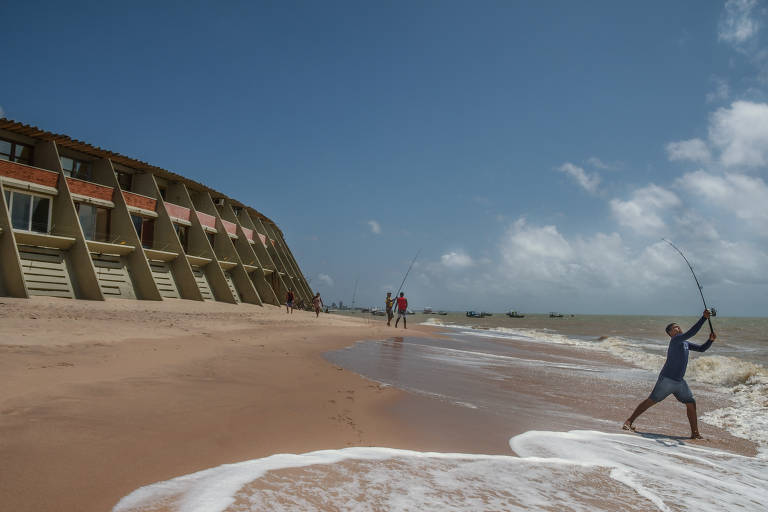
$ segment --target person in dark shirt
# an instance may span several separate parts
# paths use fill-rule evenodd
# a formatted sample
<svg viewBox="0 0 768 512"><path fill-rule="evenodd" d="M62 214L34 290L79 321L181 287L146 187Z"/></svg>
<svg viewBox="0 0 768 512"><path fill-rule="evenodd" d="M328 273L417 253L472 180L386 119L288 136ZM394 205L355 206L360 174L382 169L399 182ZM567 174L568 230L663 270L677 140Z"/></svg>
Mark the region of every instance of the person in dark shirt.
<svg viewBox="0 0 768 512"><path fill-rule="evenodd" d="M715 333L711 332L707 342L702 345L698 345L687 340L695 335L710 316L710 311L705 309L702 317L687 332L683 333L679 325L671 323L666 327L666 331L670 338L667 354L667 358L656 383L649 397L639 404L630 417L624 422L623 429L635 431L633 424L636 419L650 407L663 400L670 394L674 394L675 398L686 405L686 410L691 429L691 439L703 439L698 430L696 404L693 395L684 378L687 367L689 355L689 350L704 352L711 346L716 337Z"/></svg>

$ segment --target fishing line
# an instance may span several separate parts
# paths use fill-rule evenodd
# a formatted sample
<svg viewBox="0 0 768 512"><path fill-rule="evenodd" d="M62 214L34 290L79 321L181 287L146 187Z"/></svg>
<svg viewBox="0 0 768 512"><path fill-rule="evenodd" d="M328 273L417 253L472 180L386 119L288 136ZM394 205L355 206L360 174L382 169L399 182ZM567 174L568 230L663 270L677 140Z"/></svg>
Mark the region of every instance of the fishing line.
<svg viewBox="0 0 768 512"><path fill-rule="evenodd" d="M689 268L693 276L704 305L705 309L709 309L707 306L704 296L703 297L702 287L699 282L691 264L681 250L670 241L666 239L662 238L662 240L669 244L673 248L678 252L685 261ZM714 332L711 321L708 317L709 328L711 333ZM712 316L716 316L716 312L713 307L711 311Z"/></svg>
<svg viewBox="0 0 768 512"><path fill-rule="evenodd" d="M412 268L422 249L419 249L412 261L406 273L405 274L400 286L397 291L394 297L398 297L401 290Z"/></svg>

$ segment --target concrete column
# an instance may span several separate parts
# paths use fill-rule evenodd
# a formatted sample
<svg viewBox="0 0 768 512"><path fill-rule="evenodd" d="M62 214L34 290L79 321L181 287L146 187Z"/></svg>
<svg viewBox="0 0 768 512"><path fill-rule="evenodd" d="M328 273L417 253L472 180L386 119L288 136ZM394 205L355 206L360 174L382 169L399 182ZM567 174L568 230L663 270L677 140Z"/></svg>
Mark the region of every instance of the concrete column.
<svg viewBox="0 0 768 512"><path fill-rule="evenodd" d="M214 205L210 194L206 192L211 205L213 205L216 211L217 227L218 233L214 239L214 252L220 261L236 262L236 266L229 271L236 289L244 302L262 305L262 300L259 293L244 267L238 252L235 247L234 243L244 237L238 222L228 202L225 201L223 205ZM224 220L234 223L236 227L237 240L233 240L227 232L223 224Z"/></svg>
<svg viewBox="0 0 768 512"><path fill-rule="evenodd" d="M2 265L0 265L0 295L23 298L28 298L29 296L23 274L17 245L15 241L10 215L8 209L8 205L5 199L4 189L1 181L0 184L0 231L0 261L2 261Z"/></svg>
<svg viewBox="0 0 768 512"><path fill-rule="evenodd" d="M134 246L135 250L125 256L128 266L128 270L132 279L137 298L145 300L163 300L154 279L140 240L132 221L124 198L115 174L114 168L110 160L104 159L94 163L94 177L102 184L113 187L115 191L113 198L115 205L110 215L111 231L129 244ZM151 198L155 195L144 194Z"/></svg>
<svg viewBox="0 0 768 512"><path fill-rule="evenodd" d="M192 205L192 230L190 234L190 254L209 258L213 260L203 268L210 287L216 300L236 304L237 300L232 293L217 259L216 254L197 215L197 211L217 217L216 209L207 191L193 191L194 197L182 183L188 202ZM218 237L222 234L217 227L217 232L214 238Z"/></svg>
<svg viewBox="0 0 768 512"><path fill-rule="evenodd" d="M69 188L66 178L63 173L57 148L53 141L46 141L38 144L35 148L36 160L44 162L43 167L51 170L56 169L60 175L58 182L58 195L53 202L53 234L67 236L75 238L75 243L67 252L68 268L76 298L91 300L105 300L98 281L95 269Z"/></svg>
<svg viewBox="0 0 768 512"><path fill-rule="evenodd" d="M273 289L277 297L280 304L285 304L288 288L284 279L280 273L285 271L281 270L273 259L268 247L272 247L268 241L265 247L259 239L253 247L257 255L266 268L273 270L272 274L265 273L265 278ZM247 212L246 214L254 227L254 232L263 234L267 236L263 227L259 221L259 217L253 212Z"/></svg>
<svg viewBox="0 0 768 512"><path fill-rule="evenodd" d="M234 245L239 255L241 260L244 264L258 267L258 269L250 273L249 276L258 292L262 302L280 306L280 301L274 289L266 280L263 265L255 250L256 245L263 247L260 240L256 240L255 244L251 244L245 235L243 228L251 229L255 235L257 233L254 226L245 210L241 210L239 216L235 216L238 222L238 232L239 238L234 241Z"/></svg>
<svg viewBox="0 0 768 512"><path fill-rule="evenodd" d="M265 227L271 231L277 242L277 248L286 264L291 269L294 280L309 298L310 302L314 296L299 267L296 263L285 242L281 231L273 224L265 223Z"/></svg>
<svg viewBox="0 0 768 512"><path fill-rule="evenodd" d="M291 288L298 299L308 301L305 292L297 285L299 284L293 282L292 275L292 271L288 268L286 264L282 259L277 249L276 245L273 245L270 240L274 239L274 238L270 231L266 229L265 225L259 217L255 219L253 219L260 232L266 235L268 239L267 250L273 261L277 266L278 270L284 274L282 277L285 286Z"/></svg>
<svg viewBox="0 0 768 512"><path fill-rule="evenodd" d="M188 261L184 250L165 207L165 202L160 193L153 175L154 196L157 200L158 204L157 212L158 216L155 223L155 249L178 253L178 257L171 261L170 265L180 296L185 299L202 301L204 300L195 280L191 267ZM178 188L171 185L168 189L168 201L191 209L191 202L185 200L185 194L178 192Z"/></svg>

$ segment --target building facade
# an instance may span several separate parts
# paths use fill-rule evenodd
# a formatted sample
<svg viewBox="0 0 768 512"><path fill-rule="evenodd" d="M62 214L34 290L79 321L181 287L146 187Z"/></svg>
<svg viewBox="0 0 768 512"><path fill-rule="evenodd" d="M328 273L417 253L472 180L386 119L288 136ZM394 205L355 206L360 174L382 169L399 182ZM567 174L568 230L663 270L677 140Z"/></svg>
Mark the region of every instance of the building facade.
<svg viewBox="0 0 768 512"><path fill-rule="evenodd" d="M115 297L145 300L173 298L282 305L290 288L298 301L309 305L313 294L279 228L273 221L253 208L181 175L60 135L0 117L0 296L23 297L44 295L93 300Z"/></svg>

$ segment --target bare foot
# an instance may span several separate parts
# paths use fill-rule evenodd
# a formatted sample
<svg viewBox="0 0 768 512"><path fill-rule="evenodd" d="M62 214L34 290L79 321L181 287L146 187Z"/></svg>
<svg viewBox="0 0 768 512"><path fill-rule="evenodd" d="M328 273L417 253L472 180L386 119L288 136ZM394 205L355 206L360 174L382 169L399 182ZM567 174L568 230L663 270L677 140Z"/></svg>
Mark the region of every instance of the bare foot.
<svg viewBox="0 0 768 512"><path fill-rule="evenodd" d="M693 432L691 435L690 439L697 439L702 440L704 439L700 434L699 432Z"/></svg>
<svg viewBox="0 0 768 512"><path fill-rule="evenodd" d="M627 430L629 431L636 432L636 431L635 427L631 424L629 420L628 420L626 421L625 421L622 427L623 430Z"/></svg>

